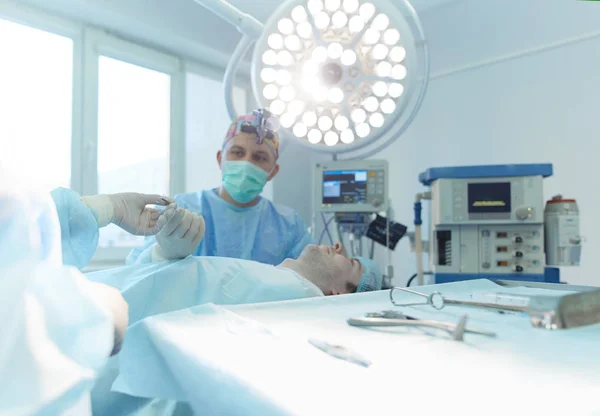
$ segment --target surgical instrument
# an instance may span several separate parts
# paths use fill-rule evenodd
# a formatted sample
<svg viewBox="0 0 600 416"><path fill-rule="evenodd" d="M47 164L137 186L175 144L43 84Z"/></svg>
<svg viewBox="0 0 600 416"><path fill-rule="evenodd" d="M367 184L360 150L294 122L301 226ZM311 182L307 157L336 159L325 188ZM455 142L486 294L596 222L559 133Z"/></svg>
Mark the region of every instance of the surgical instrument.
<svg viewBox="0 0 600 416"><path fill-rule="evenodd" d="M405 326L419 326L436 328L447 332L454 340L461 341L464 339L464 333L466 332L493 337L496 337L495 333L489 331L470 329L466 328L466 323L468 318L467 314L462 316L457 324L452 324L440 321L416 319L405 315L397 311L384 311L379 313L367 313L365 318L349 318L347 321L349 325L360 327L382 327Z"/></svg>
<svg viewBox="0 0 600 416"><path fill-rule="evenodd" d="M464 300L449 299L444 297L440 292L436 291L430 294L426 294L404 288L394 287L390 290L390 300L394 306L407 306L428 305L439 311L444 308L446 304L496 309L527 313L528 311L527 307L518 305L512 305L489 302L483 302ZM407 304L397 303L394 299L394 290L400 290L424 297L426 302L416 303L405 303Z"/></svg>
<svg viewBox="0 0 600 416"><path fill-rule="evenodd" d="M437 310L443 309L446 304L452 305L496 309L502 311L512 311L521 312L529 315L532 326L551 330L572 328L600 323L600 290L595 290L558 296L531 296L526 306L500 304L496 303L451 299L444 298L440 292L433 292L429 295L404 288L395 287L390 292L390 301L396 306L430 305ZM395 301L393 295L394 290L399 290L415 294L426 298L426 302L402 304Z"/></svg>
<svg viewBox="0 0 600 416"><path fill-rule="evenodd" d="M367 359L355 352L345 347L328 343L327 342L315 339L309 339L308 342L312 345L324 352L336 358L355 364L359 365L363 367L368 367L373 363Z"/></svg>

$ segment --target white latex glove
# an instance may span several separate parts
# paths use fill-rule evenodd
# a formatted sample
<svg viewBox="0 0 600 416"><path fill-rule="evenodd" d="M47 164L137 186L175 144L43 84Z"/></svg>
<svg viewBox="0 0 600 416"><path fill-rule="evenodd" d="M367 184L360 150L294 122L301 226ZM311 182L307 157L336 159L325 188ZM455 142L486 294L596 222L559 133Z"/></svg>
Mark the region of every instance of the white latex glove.
<svg viewBox="0 0 600 416"><path fill-rule="evenodd" d="M82 202L88 206L94 213L98 221L99 228L103 227L111 223L116 225L128 232L134 235L146 236L155 234L161 229L158 225L158 220L161 214L161 210L154 208L147 207L147 205L155 205L166 206L174 201L173 199L159 195L153 195L137 193L120 193L116 194L88 196L82 198Z"/></svg>
<svg viewBox="0 0 600 416"><path fill-rule="evenodd" d="M186 257L194 252L204 235L205 231L205 223L203 217L197 214L182 208L178 208L175 204L170 204L162 214L158 221L157 226L160 230L156 236L157 243L153 250L152 257L154 261L162 261L180 259Z"/></svg>
<svg viewBox="0 0 600 416"><path fill-rule="evenodd" d="M123 297L119 290L111 286L96 282L89 282L92 286L92 294L96 299L110 310L113 318L114 328L114 345L110 356L117 354L120 350L124 340L129 321L128 310L128 304Z"/></svg>

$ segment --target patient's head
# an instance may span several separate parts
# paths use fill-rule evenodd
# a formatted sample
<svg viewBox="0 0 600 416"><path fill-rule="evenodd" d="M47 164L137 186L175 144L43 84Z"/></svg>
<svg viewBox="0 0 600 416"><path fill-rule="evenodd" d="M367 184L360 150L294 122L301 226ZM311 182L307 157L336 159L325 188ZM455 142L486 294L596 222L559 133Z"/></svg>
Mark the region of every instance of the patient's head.
<svg viewBox="0 0 600 416"><path fill-rule="evenodd" d="M297 272L320 288L325 295L333 295L349 293L354 293L361 284L361 278L365 273L365 268L358 259L354 259L347 256L341 244L337 243L332 246L325 246L309 245L305 247L297 260L288 259L281 265L287 267ZM378 273L378 270L374 272L371 264L368 268L369 274Z"/></svg>

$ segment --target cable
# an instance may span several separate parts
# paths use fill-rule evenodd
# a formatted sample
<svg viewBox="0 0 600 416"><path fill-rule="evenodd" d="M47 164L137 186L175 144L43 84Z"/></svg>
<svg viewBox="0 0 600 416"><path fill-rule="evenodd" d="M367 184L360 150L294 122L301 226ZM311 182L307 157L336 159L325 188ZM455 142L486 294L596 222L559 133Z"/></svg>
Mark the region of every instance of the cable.
<svg viewBox="0 0 600 416"><path fill-rule="evenodd" d="M319 246L320 245L326 232L329 236L331 242L332 240L331 234L330 234L328 229L329 225L334 218L334 216L332 216L329 220L325 221L323 212L322 214L322 217L324 225L324 229L323 229L318 241ZM333 245L333 241L331 244Z"/></svg>
<svg viewBox="0 0 600 416"><path fill-rule="evenodd" d="M413 280L417 277L417 273L416 273L412 275L409 279L407 283L406 287L410 287L411 284Z"/></svg>

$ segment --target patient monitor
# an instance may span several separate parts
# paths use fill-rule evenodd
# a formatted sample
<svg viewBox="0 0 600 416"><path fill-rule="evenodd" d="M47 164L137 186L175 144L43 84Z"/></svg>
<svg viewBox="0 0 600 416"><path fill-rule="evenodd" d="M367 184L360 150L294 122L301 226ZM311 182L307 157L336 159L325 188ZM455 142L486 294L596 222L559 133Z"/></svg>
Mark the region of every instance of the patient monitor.
<svg viewBox="0 0 600 416"><path fill-rule="evenodd" d="M350 161L332 161L315 164L314 191L315 211L319 212L342 213L370 213L386 211L388 207L388 168L387 161L381 160L367 160L361 161L354 160Z"/></svg>

